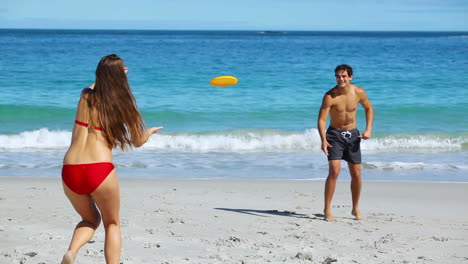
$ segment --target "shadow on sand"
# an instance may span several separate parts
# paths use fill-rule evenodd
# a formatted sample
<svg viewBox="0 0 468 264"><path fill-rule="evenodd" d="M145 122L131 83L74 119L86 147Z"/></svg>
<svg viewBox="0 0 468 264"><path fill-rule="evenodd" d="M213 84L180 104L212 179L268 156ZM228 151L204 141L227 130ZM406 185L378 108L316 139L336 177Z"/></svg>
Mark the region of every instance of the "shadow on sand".
<svg viewBox="0 0 468 264"><path fill-rule="evenodd" d="M299 214L295 212L291 211L268 210L243 209L225 208L224 208L215 208L213 209L227 211L245 214L258 216L263 217L267 217L270 215L284 216L300 218L317 219L321 219L317 217L317 213L313 218L308 215L304 214Z"/></svg>

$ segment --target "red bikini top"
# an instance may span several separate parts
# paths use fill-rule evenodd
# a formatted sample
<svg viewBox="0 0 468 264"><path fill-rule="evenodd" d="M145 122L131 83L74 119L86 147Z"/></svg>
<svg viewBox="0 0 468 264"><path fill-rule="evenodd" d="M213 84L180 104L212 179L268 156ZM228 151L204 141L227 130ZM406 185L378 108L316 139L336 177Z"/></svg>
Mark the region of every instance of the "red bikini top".
<svg viewBox="0 0 468 264"><path fill-rule="evenodd" d="M75 119L75 123L82 126L89 128L91 126L87 123L83 122L76 120ZM92 127L95 129L100 131L103 129L100 127Z"/></svg>

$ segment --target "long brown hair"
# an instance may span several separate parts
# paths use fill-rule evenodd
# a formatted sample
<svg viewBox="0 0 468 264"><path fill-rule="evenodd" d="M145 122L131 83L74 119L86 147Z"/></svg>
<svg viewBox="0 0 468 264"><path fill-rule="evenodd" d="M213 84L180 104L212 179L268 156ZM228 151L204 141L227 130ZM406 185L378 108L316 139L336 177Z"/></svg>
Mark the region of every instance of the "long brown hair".
<svg viewBox="0 0 468 264"><path fill-rule="evenodd" d="M94 89L89 93L88 102L91 123L102 128L103 135L109 146L113 148L119 147L123 150L133 146L142 141L145 125L137 106L136 101L131 91L125 71L125 65L122 59L116 54L112 54L103 57L98 64L96 71L96 79Z"/></svg>

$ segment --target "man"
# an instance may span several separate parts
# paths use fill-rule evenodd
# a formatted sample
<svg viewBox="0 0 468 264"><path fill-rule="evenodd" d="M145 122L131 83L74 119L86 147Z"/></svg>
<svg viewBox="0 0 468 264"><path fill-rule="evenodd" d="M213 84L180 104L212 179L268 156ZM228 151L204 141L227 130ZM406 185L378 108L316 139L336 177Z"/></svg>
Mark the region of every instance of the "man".
<svg viewBox="0 0 468 264"><path fill-rule="evenodd" d="M355 219L360 220L364 218L359 209L359 199L362 186L361 171L361 160L360 143L361 139L367 139L371 137L374 111L371 103L368 98L364 89L351 83L353 76L353 69L349 66L344 64L336 67L335 74L337 85L330 90L324 95L318 118L318 129L321 139L321 150L328 156L329 166L329 171L325 186L324 199L325 197L324 216L325 220L330 221L335 221L331 211L331 203L334 193L338 176L340 172L342 159L347 161L351 177L351 187L353 208L351 212ZM356 115L358 104L361 104L365 111L366 121L366 129L361 135L357 129ZM330 127L325 131L326 122L330 114Z"/></svg>

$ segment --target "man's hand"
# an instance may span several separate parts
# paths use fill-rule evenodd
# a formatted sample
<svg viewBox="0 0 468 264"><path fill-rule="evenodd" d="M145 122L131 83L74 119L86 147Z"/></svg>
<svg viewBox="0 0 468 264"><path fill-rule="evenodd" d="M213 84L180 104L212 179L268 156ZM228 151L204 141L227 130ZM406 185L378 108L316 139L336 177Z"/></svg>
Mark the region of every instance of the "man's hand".
<svg viewBox="0 0 468 264"><path fill-rule="evenodd" d="M366 130L360 135L358 136L361 137L362 139L366 139L365 140L370 138L372 133L371 132L370 130Z"/></svg>
<svg viewBox="0 0 468 264"><path fill-rule="evenodd" d="M325 154L327 156L329 155L327 147L331 147L333 146L329 144L328 141L324 140L326 141L322 141L322 145L321 148L322 150Z"/></svg>

